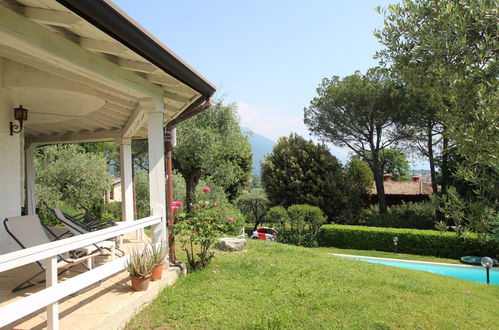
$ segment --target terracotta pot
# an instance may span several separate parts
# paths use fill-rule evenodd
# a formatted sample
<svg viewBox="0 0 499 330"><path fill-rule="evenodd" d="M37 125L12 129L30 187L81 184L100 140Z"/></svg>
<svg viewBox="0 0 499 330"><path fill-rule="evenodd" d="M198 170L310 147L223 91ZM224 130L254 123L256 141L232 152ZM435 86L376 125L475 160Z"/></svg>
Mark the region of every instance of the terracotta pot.
<svg viewBox="0 0 499 330"><path fill-rule="evenodd" d="M160 280L162 277L162 275L164 263L163 264L159 264L153 267L153 269L151 275L151 281L153 281Z"/></svg>
<svg viewBox="0 0 499 330"><path fill-rule="evenodd" d="M135 291L146 291L149 285L150 279L151 279L151 275L147 275L149 276L130 276L131 280L132 289Z"/></svg>

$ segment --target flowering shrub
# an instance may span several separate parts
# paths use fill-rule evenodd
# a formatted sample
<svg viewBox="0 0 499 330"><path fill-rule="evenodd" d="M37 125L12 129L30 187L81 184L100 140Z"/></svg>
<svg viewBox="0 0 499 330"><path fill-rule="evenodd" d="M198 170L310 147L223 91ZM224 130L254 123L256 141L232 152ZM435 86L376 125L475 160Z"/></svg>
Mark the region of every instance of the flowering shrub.
<svg viewBox="0 0 499 330"><path fill-rule="evenodd" d="M208 187L204 187L197 199L197 202L191 205L191 211L188 213L182 212L182 206L180 202L172 202L171 209L177 212L176 216L177 220L175 227L175 232L178 236L183 248L186 252L189 265L192 270L200 269L207 265L210 260L214 255L214 251L209 250L211 246L219 235L223 233L237 232L241 222L236 220L235 216L228 214L228 209L217 202L210 202L207 198L207 194L212 190ZM196 254L195 250L200 250Z"/></svg>

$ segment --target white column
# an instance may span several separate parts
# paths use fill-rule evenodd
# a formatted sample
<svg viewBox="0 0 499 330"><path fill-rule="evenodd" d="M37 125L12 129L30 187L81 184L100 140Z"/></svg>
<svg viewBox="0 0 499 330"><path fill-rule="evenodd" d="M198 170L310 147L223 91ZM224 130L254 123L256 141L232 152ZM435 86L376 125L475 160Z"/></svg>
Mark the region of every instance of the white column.
<svg viewBox="0 0 499 330"><path fill-rule="evenodd" d="M46 259L46 287L50 287L58 284L58 277L57 258L58 257L54 256ZM58 308L58 301L46 306L47 316L47 328L50 330L54 330L59 329Z"/></svg>
<svg viewBox="0 0 499 330"><path fill-rule="evenodd" d="M161 215L162 221L157 225L153 226L152 231L152 239L154 243L162 241L166 241L166 213L165 174L164 151L163 122L163 113L159 112L148 113L148 129L149 163L149 174L150 206L152 215Z"/></svg>
<svg viewBox="0 0 499 330"><path fill-rule="evenodd" d="M121 174L121 183L122 205L122 220L126 221L130 221L134 220L133 193L132 170L132 160L131 143L131 139L122 139L120 142L120 152Z"/></svg>
<svg viewBox="0 0 499 330"><path fill-rule="evenodd" d="M36 146L30 144L25 151L26 173L26 184L27 214L30 215L35 215L36 211L36 205L35 182L35 171L34 166L35 150Z"/></svg>
<svg viewBox="0 0 499 330"><path fill-rule="evenodd" d="M23 191L21 182L22 178L21 174L24 169L22 165L21 157L24 151L21 147L21 134L10 135L9 122L19 123L14 118L12 109L20 105L15 93L4 87L2 81L0 84L0 221L3 221L7 217L21 215L22 199ZM3 225L0 225L0 250L1 254L18 250L19 246L6 231ZM1 81L6 74L7 62L0 56L0 81Z"/></svg>

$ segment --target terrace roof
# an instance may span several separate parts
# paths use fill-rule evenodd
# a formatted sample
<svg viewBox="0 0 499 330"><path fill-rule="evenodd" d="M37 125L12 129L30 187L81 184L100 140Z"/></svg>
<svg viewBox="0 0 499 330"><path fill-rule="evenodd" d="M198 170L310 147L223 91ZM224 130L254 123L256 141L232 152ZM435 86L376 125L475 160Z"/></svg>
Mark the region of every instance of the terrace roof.
<svg viewBox="0 0 499 330"><path fill-rule="evenodd" d="M163 111L165 123L197 107L209 98L216 90L213 85L111 2L106 0L85 1L73 0L11 0L0 2L0 57L4 63L2 75L4 85L15 94L16 104L21 104L29 110L29 117L25 124L25 135L29 143L52 143L64 141L102 141L120 138L147 138L147 128L144 111Z"/></svg>

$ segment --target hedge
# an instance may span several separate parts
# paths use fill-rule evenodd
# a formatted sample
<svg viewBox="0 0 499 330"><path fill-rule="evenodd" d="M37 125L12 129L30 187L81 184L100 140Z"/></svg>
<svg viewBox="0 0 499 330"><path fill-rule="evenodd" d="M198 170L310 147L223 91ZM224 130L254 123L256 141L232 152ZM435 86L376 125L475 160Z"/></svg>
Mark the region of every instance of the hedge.
<svg viewBox="0 0 499 330"><path fill-rule="evenodd" d="M495 241L484 243L478 239L476 235L472 234L465 238L459 237L454 233L450 232L442 232L431 230L404 229L398 228L387 228L360 226L338 225L324 225L319 229L318 238L318 242L320 246L353 249L387 251L394 252L394 245L393 238L398 236L398 244L397 248L398 252L404 253L442 257L449 258L458 258L467 255L498 257L499 247Z"/></svg>

